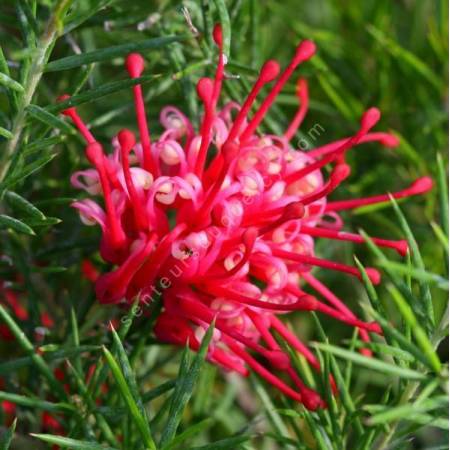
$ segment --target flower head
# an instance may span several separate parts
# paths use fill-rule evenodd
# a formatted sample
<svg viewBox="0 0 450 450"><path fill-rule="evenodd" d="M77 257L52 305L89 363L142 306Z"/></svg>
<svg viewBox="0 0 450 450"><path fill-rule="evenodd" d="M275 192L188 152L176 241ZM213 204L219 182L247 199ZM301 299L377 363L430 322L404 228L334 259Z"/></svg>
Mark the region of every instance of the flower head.
<svg viewBox="0 0 450 450"><path fill-rule="evenodd" d="M202 78L198 81L197 92L205 110L198 130L182 112L171 106L163 108L159 117L165 131L158 137L150 136L141 86L137 83L133 88L139 139L129 130L121 130L112 141L112 152L107 154L72 107L65 110L86 140L86 156L93 168L77 172L72 177L73 185L103 199L103 206L89 198L74 202L84 224L98 224L103 232L100 250L103 259L116 267L96 280L96 295L103 304L132 303L137 296L145 304L157 296L162 298L163 310L156 322L155 333L160 340L197 349L208 326L215 320L215 330L208 351L209 361L245 375L252 369L285 394L313 410L326 405L319 395L303 383L276 339L276 334L302 354L315 369L320 370L319 362L311 351L284 325L279 316L290 311L318 311L358 329L362 339L368 342L370 333L381 333L379 324L363 322L332 292L311 273L313 266L361 277L357 268L316 256L314 242L318 238L364 243L362 236L341 230L343 222L337 212L389 200L388 195L329 202L329 195L350 176L351 168L346 162L347 151L367 142L377 142L388 147L397 146L397 139L392 134L372 131L381 116L378 108L370 108L362 115L359 128L354 135L308 151L296 150L290 143L308 110L308 88L306 80L301 78L296 86L300 107L283 136L260 133L257 129L279 93L298 66L310 59L315 54L315 44L306 39L299 44L291 61L283 71L274 59L264 64L247 98L240 104L234 102L218 107L227 57L223 53L221 28L217 25L213 32L219 55L214 79ZM392 196L400 198L427 192L432 186L430 178L423 178ZM138 53L126 57L125 67L131 78L138 78L144 70L144 60ZM375 245L391 248L403 255L408 251L406 242L376 238ZM263 87L271 83L272 87L253 115L251 110ZM375 285L381 280L377 269L366 268L369 277ZM309 295L302 289L309 286L317 295ZM332 169L326 177L321 171L326 165Z"/></svg>

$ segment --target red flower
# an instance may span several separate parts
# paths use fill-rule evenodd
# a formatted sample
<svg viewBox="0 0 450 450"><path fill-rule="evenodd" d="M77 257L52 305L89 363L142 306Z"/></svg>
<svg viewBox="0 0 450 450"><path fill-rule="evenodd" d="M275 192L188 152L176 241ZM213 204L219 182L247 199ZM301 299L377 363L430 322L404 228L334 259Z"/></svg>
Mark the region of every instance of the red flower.
<svg viewBox="0 0 450 450"><path fill-rule="evenodd" d="M86 225L100 224L103 234L100 249L103 259L116 266L114 270L98 277L95 292L102 303L131 303L137 295L146 304L155 296L162 297L164 308L156 323L155 334L161 340L197 349L209 324L216 318L216 326L208 355L209 360L245 375L252 369L287 395L313 410L326 405L318 394L304 385L274 337L278 335L304 356L315 369L320 370L317 358L277 317L289 311L319 311L358 329L363 340L369 341L369 333L381 333L379 324L360 321L340 299L310 273L313 266L361 277L357 268L314 256L314 238L322 238L363 243L361 235L341 231L343 223L337 212L389 200L388 195L329 202L328 197L351 173L344 157L350 149L367 142L378 142L388 147L397 146L397 139L389 133L371 131L381 116L377 108L370 108L362 116L359 129L354 135L306 152L294 149L290 142L304 118L308 108L307 80L300 79L297 88L300 105L297 113L283 136L257 133L257 129L277 96L296 68L314 55L316 46L308 39L300 43L291 62L281 73L278 63L272 60L265 63L250 93L241 106L233 101L219 110L218 105L226 62L222 47L222 30L216 25L213 37L219 49L219 58L214 79L201 78L197 86L198 95L205 108L199 133L184 114L174 107L163 108L160 117L165 132L151 139L147 123L141 86L137 84L133 89L140 144L130 130L121 130L112 142L113 153L107 155L80 118L74 106L65 110L87 142L86 155L93 168L74 173L71 183L93 195L103 195L104 208L89 198L73 203ZM409 188L392 195L398 198L424 193L432 187L431 178L416 180ZM140 77L144 68L144 60L138 53L126 57L126 69L132 78ZM392 248L403 256L407 251L407 242L373 239L378 246ZM262 88L273 81L272 88L252 117L250 111ZM377 269L367 268L368 277L376 284L381 280ZM330 175L325 180L320 169L331 165ZM264 357L270 369L254 358L254 353ZM302 290L307 285L317 293L317 298ZM276 372L284 372L287 383Z"/></svg>

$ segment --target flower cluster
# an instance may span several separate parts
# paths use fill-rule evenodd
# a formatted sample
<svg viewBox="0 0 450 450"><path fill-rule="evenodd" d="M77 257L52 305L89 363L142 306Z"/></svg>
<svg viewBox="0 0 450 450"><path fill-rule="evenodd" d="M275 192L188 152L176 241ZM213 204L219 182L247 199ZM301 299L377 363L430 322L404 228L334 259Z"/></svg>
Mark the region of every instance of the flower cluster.
<svg viewBox="0 0 450 450"><path fill-rule="evenodd" d="M290 142L308 111L308 89L306 80L300 79L297 85L299 109L283 136L258 133L258 127L281 90L298 66L315 54L315 44L307 39L299 44L291 61L282 72L277 61L269 60L264 64L250 93L241 105L233 101L218 108L226 61L222 46L222 30L217 24L213 35L219 54L214 79L200 78L196 90L205 109L198 132L183 112L171 106L161 109L160 120L164 130L158 138L150 137L140 83L133 87L139 142L131 131L122 129L112 141L113 152L107 155L73 107L64 110L87 141L86 156L93 168L73 173L72 185L104 199L104 206L87 197L73 204L86 225L98 224L102 229L101 257L115 267L96 281L96 294L100 302L108 304L131 303L138 297L144 304L157 295L162 298L163 309L156 322L154 333L162 341L198 349L206 329L215 319L215 328L208 352L208 360L246 376L251 368L286 395L313 410L326 405L319 395L303 383L276 339L275 334L302 354L314 369L321 370L317 358L280 320L279 315L291 311L318 311L358 329L362 340L369 341L369 333L381 333L379 324L363 322L335 295L310 272L313 266L361 277L357 268L314 256L314 238L321 238L363 243L361 235L341 231L343 223L337 212L389 200L389 195L329 202L328 197L351 173L345 158L349 150L363 143L376 142L388 147L397 146L397 138L389 133L371 131L381 117L377 108L370 108L363 114L358 131L353 135L306 152L294 149ZM433 186L430 178L424 177L392 196L399 198L424 193ZM125 66L131 78L138 78L144 70L144 59L136 53L127 56ZM374 238L375 245L391 248L403 255L407 252L407 242ZM268 84L273 86L252 115L251 110L261 90ZM376 269L366 268L367 274L375 285L381 277ZM326 178L320 170L326 166L332 167ZM318 294L313 296L303 290L306 285Z"/></svg>

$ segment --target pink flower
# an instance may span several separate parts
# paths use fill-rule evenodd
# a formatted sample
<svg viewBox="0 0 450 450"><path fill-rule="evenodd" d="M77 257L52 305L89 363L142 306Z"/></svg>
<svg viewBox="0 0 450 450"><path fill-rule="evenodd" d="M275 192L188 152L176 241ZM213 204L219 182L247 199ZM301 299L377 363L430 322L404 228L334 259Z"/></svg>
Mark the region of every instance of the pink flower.
<svg viewBox="0 0 450 450"><path fill-rule="evenodd" d="M140 143L131 131L122 129L113 140L113 152L107 155L72 107L65 110L87 141L86 155L93 168L75 173L71 179L74 186L103 197L103 207L89 198L73 203L85 224L99 224L102 230L101 256L116 267L96 280L96 294L102 303L131 303L137 295L145 304L157 296L162 297L163 311L155 324L155 334L161 340L197 350L207 327L216 319L214 334L209 348L208 360L246 376L250 368L286 394L312 410L326 405L317 392L305 386L274 336L278 335L305 357L315 369L320 370L318 359L277 317L290 311L319 311L359 330L362 339L369 342L369 333L382 333L379 324L362 321L332 292L310 273L313 266L361 277L357 268L315 256L314 238L321 238L364 243L362 236L341 230L343 223L337 213L360 206L388 201L388 195L329 202L328 197L352 172L344 159L348 150L367 142L378 142L387 147L397 146L397 139L389 133L371 131L380 119L379 109L370 108L363 114L358 131L353 135L307 152L294 149L290 142L305 117L308 107L307 80L300 79L296 88L301 105L283 137L257 133L258 127L277 96L296 68L314 55L315 45L306 39L299 44L291 61L283 72L275 60L265 62L250 93L241 106L233 102L219 109L218 105L226 61L222 48L221 26L215 26L214 39L220 51L215 79L201 78L197 86L198 95L204 106L204 113L198 133L186 116L173 106L161 110L160 121L165 130L158 138L150 137L140 84L133 87ZM392 195L398 198L424 193L432 187L431 178L416 180L409 188ZM132 78L140 77L144 68L144 60L138 53L126 58L126 69ZM378 246L392 248L404 256L408 250L406 241L373 239ZM272 89L252 116L250 111L262 88L272 82ZM369 267L366 272L373 283L380 282L380 273ZM318 294L314 297L303 290L307 285ZM326 177L320 171L325 165L332 168ZM259 354L267 363L260 363L253 355Z"/></svg>

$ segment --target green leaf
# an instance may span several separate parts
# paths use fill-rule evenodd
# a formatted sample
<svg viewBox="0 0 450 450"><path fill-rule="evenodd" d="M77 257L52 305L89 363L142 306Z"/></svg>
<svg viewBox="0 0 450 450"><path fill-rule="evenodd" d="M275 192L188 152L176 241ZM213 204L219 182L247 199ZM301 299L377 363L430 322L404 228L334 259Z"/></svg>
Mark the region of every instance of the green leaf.
<svg viewBox="0 0 450 450"><path fill-rule="evenodd" d="M68 99L46 107L46 111L54 113L62 111L70 107L76 106L93 101L116 92L129 88L135 85L154 81L161 78L161 75L147 75L137 78L117 81L104 84L97 88L85 91L84 92L73 96Z"/></svg>
<svg viewBox="0 0 450 450"><path fill-rule="evenodd" d="M199 434L204 431L211 427L214 423L214 418L207 418L202 420L195 424L189 427L184 431L173 439L171 443L161 449L162 450L172 450L188 439Z"/></svg>
<svg viewBox="0 0 450 450"><path fill-rule="evenodd" d="M45 72L51 72L65 70L96 62L109 61L117 57L123 56L133 52L141 52L145 50L153 50L162 48L174 42L180 42L193 37L189 35L182 35L176 36L174 35L148 39L146 40L113 46L80 54L62 58L48 63L45 68Z"/></svg>
<svg viewBox="0 0 450 450"><path fill-rule="evenodd" d="M87 441L83 441L65 437L46 434L40 434L30 433L30 435L45 442L52 444L59 445L60 447L67 448L83 450L118 450L117 448L107 447L97 443Z"/></svg>
<svg viewBox="0 0 450 450"><path fill-rule="evenodd" d="M426 321L426 318L422 302L413 294L406 283L398 276L396 272L392 271L388 266L389 262L381 250L375 245L371 239L364 230L359 229L359 231L366 241L371 252L377 257L379 261L382 261L385 266L385 269L391 281L408 301L411 305L415 313Z"/></svg>
<svg viewBox="0 0 450 450"><path fill-rule="evenodd" d="M55 158L56 154L52 154L50 155L45 155L31 163L27 165L23 168L18 173L6 178L0 185L0 190L4 188L9 188L16 184L20 181L22 181L36 171L40 169L51 161Z"/></svg>
<svg viewBox="0 0 450 450"><path fill-rule="evenodd" d="M192 394L197 379L204 361L214 328L214 321L209 327L203 339L199 349L190 367L186 364L180 366L179 376L175 388L170 405L169 416L161 437L160 443L160 447L163 447L171 442L175 434L181 419L181 415Z"/></svg>
<svg viewBox="0 0 450 450"><path fill-rule="evenodd" d="M0 229L10 229L16 231L16 232L33 236L36 234L33 229L23 222L19 220L9 216L0 213Z"/></svg>
<svg viewBox="0 0 450 450"><path fill-rule="evenodd" d="M355 347L359 349L360 348L367 348L381 355L390 355L395 357L400 360L403 360L409 362L415 362L415 357L409 352L399 348L396 346L391 346L386 344L371 342L366 342L357 340L355 343Z"/></svg>
<svg viewBox="0 0 450 450"><path fill-rule="evenodd" d="M96 351L100 350L100 346L92 345L86 345L76 348L65 348L57 350L52 349L49 353L45 347L40 347L40 351L44 351L43 357L44 361L51 362L58 362L67 358L71 358L83 353ZM16 359L2 363L0 363L0 375L8 375L24 367L30 367L33 363L33 359L30 355L26 357L16 358Z"/></svg>
<svg viewBox="0 0 450 450"><path fill-rule="evenodd" d="M52 128L61 130L63 133L70 134L74 134L74 129L63 120L60 118L54 115L37 105L31 104L26 108L27 114L37 120L47 125Z"/></svg>
<svg viewBox="0 0 450 450"><path fill-rule="evenodd" d="M30 217L40 220L45 220L46 218L45 214L37 208L31 203L23 197L16 193L12 191L7 191L5 194L6 199L10 205L12 207L23 212Z"/></svg>
<svg viewBox="0 0 450 450"><path fill-rule="evenodd" d="M392 196L390 196L392 205L395 213L398 219L408 241L409 246L414 264L419 271L425 272L425 266L417 243L406 219L396 201ZM424 304L424 308L426 315L426 317L431 325L425 324L429 332L435 323L432 297L428 282L422 279L423 280L419 280L420 293L421 299Z"/></svg>
<svg viewBox="0 0 450 450"><path fill-rule="evenodd" d="M361 279L363 283L369 299L371 304L376 311L381 314L385 314L384 306L382 304L379 299L375 288L367 274L366 270L362 264L356 256L353 257L361 275Z"/></svg>
<svg viewBox="0 0 450 450"><path fill-rule="evenodd" d="M43 149L47 149L66 140L66 135L59 134L59 135L34 141L25 145L23 151L23 156L28 155Z"/></svg>
<svg viewBox="0 0 450 450"><path fill-rule="evenodd" d="M83 377L79 371L73 366L69 360L66 360L66 364L74 376L78 389L86 404L90 411L92 411L96 421L99 428L102 432L109 444L116 446L121 446L106 420L96 407L95 399L91 397L89 393Z"/></svg>
<svg viewBox="0 0 450 450"><path fill-rule="evenodd" d="M447 179L446 172L443 160L441 154L437 154L438 176L437 178L438 184L440 207L441 226L446 236L448 237L449 233L448 201L448 196Z"/></svg>
<svg viewBox="0 0 450 450"><path fill-rule="evenodd" d="M8 130L2 127L0 127L0 136L2 136L8 140L9 140L13 138L13 134Z"/></svg>
<svg viewBox="0 0 450 450"><path fill-rule="evenodd" d="M400 378L412 380L423 380L427 378L424 374L414 370L397 366L374 358L370 358L357 353L353 352L328 344L318 343L314 343L315 347L326 352L329 352L338 357L343 359L350 360L359 366L378 371L386 375L398 376Z"/></svg>
<svg viewBox="0 0 450 450"><path fill-rule="evenodd" d="M449 285L448 280L441 276L437 274L428 272L424 270L412 268L407 267L403 264L387 260L383 260L381 261L377 261L377 264L384 268L386 268L403 275L408 275L413 278L424 283L435 285L441 289L449 290Z"/></svg>
<svg viewBox="0 0 450 450"><path fill-rule="evenodd" d="M76 28L82 24L91 17L96 14L102 9L106 8L110 4L114 1L112 0L92 0L89 4L89 8L83 11L76 8L68 14L65 20L64 29L63 34L66 34Z"/></svg>
<svg viewBox="0 0 450 450"><path fill-rule="evenodd" d="M46 411L53 412L70 412L75 410L74 406L68 403L63 402L57 403L52 402L43 400L39 398L32 396L26 396L12 393L8 392L0 391L0 401L9 401L17 405L20 405L25 407L34 408Z"/></svg>
<svg viewBox="0 0 450 450"><path fill-rule="evenodd" d="M9 450L13 439L16 426L17 422L17 418L16 417L10 427L6 429L0 437L0 450Z"/></svg>
<svg viewBox="0 0 450 450"><path fill-rule="evenodd" d="M25 222L30 226L34 228L36 227L40 227L51 226L56 225L62 222L62 220L58 218L54 217L46 217L44 220L32 218L30 219L24 219Z"/></svg>
<svg viewBox="0 0 450 450"><path fill-rule="evenodd" d="M192 447L188 450L224 450L228 449L233 450L237 450L239 445L249 440L252 436L244 435L242 436L237 436L228 438L213 442L212 443L200 446Z"/></svg>
<svg viewBox="0 0 450 450"><path fill-rule="evenodd" d="M24 89L22 85L7 75L1 72L0 73L0 85L2 85L9 89L13 90L20 93L23 93Z"/></svg>
<svg viewBox="0 0 450 450"><path fill-rule="evenodd" d="M401 294L393 285L387 286L392 298L396 304L399 311L406 322L410 327L418 345L421 349L435 371L435 372L439 374L441 370L441 363L433 347L424 330L420 325L414 313Z"/></svg>
<svg viewBox="0 0 450 450"><path fill-rule="evenodd" d="M445 252L448 253L449 242L448 237L445 233L443 229L436 223L435 222L431 222L430 224L437 238L440 242Z"/></svg>
<svg viewBox="0 0 450 450"><path fill-rule="evenodd" d="M335 378L336 382L342 401L343 406L351 420L351 424L355 429L357 435L362 437L363 433L363 427L359 416L356 414L357 410L355 406L354 402L350 393L343 375L334 357L331 355L330 361L331 363L332 372Z"/></svg>
<svg viewBox="0 0 450 450"><path fill-rule="evenodd" d="M249 376L253 386L261 401L268 419L272 427L276 430L277 434L285 437L289 436L289 432L286 425L280 416L270 396L265 388L259 379L255 376Z"/></svg>
<svg viewBox="0 0 450 450"><path fill-rule="evenodd" d="M417 402L401 405L394 407L390 406L386 407L381 405L368 405L364 408L370 411L372 410L373 406L380 406L379 410L368 419L368 424L372 426L375 425L382 424L405 419L412 421L418 416L419 422L420 422L424 412L440 408L444 408L448 410L448 398L445 396L438 396L440 397L425 400L421 402Z"/></svg>
<svg viewBox="0 0 450 450"><path fill-rule="evenodd" d="M153 440L147 419L146 417L141 415L140 409L133 397L130 387L125 377L113 356L106 347L103 347L103 351L116 383L133 421L136 425L143 439L144 444L151 450L156 450L156 446Z"/></svg>
<svg viewBox="0 0 450 450"><path fill-rule="evenodd" d="M0 72L1 72L8 76L10 75L8 64L3 51L2 46L0 46ZM18 103L18 101L16 93L12 90L7 90L7 94L8 98L11 108L14 112L17 111ZM9 139L13 136L9 137L5 136L4 132L2 131L8 132L5 129L0 127L0 135L1 135Z"/></svg>
<svg viewBox="0 0 450 450"><path fill-rule="evenodd" d="M176 380L168 380L160 385L146 392L142 395L142 399L144 403L147 403L160 396L167 392L176 386Z"/></svg>
<svg viewBox="0 0 450 450"><path fill-rule="evenodd" d="M39 29L35 16L35 11L33 11L30 5L24 0L17 0L18 5L20 5L20 8L23 12L26 18L27 26L27 30L29 34L30 32L30 39L31 37L32 39L31 34L37 35L39 31Z"/></svg>
<svg viewBox="0 0 450 450"><path fill-rule="evenodd" d="M139 392L134 373L132 369L124 348L120 339L116 331L112 327L113 342L114 340L115 347L121 368L124 376L127 381L128 385L130 391L134 401L138 407L141 415L148 422L146 411L141 396Z"/></svg>

